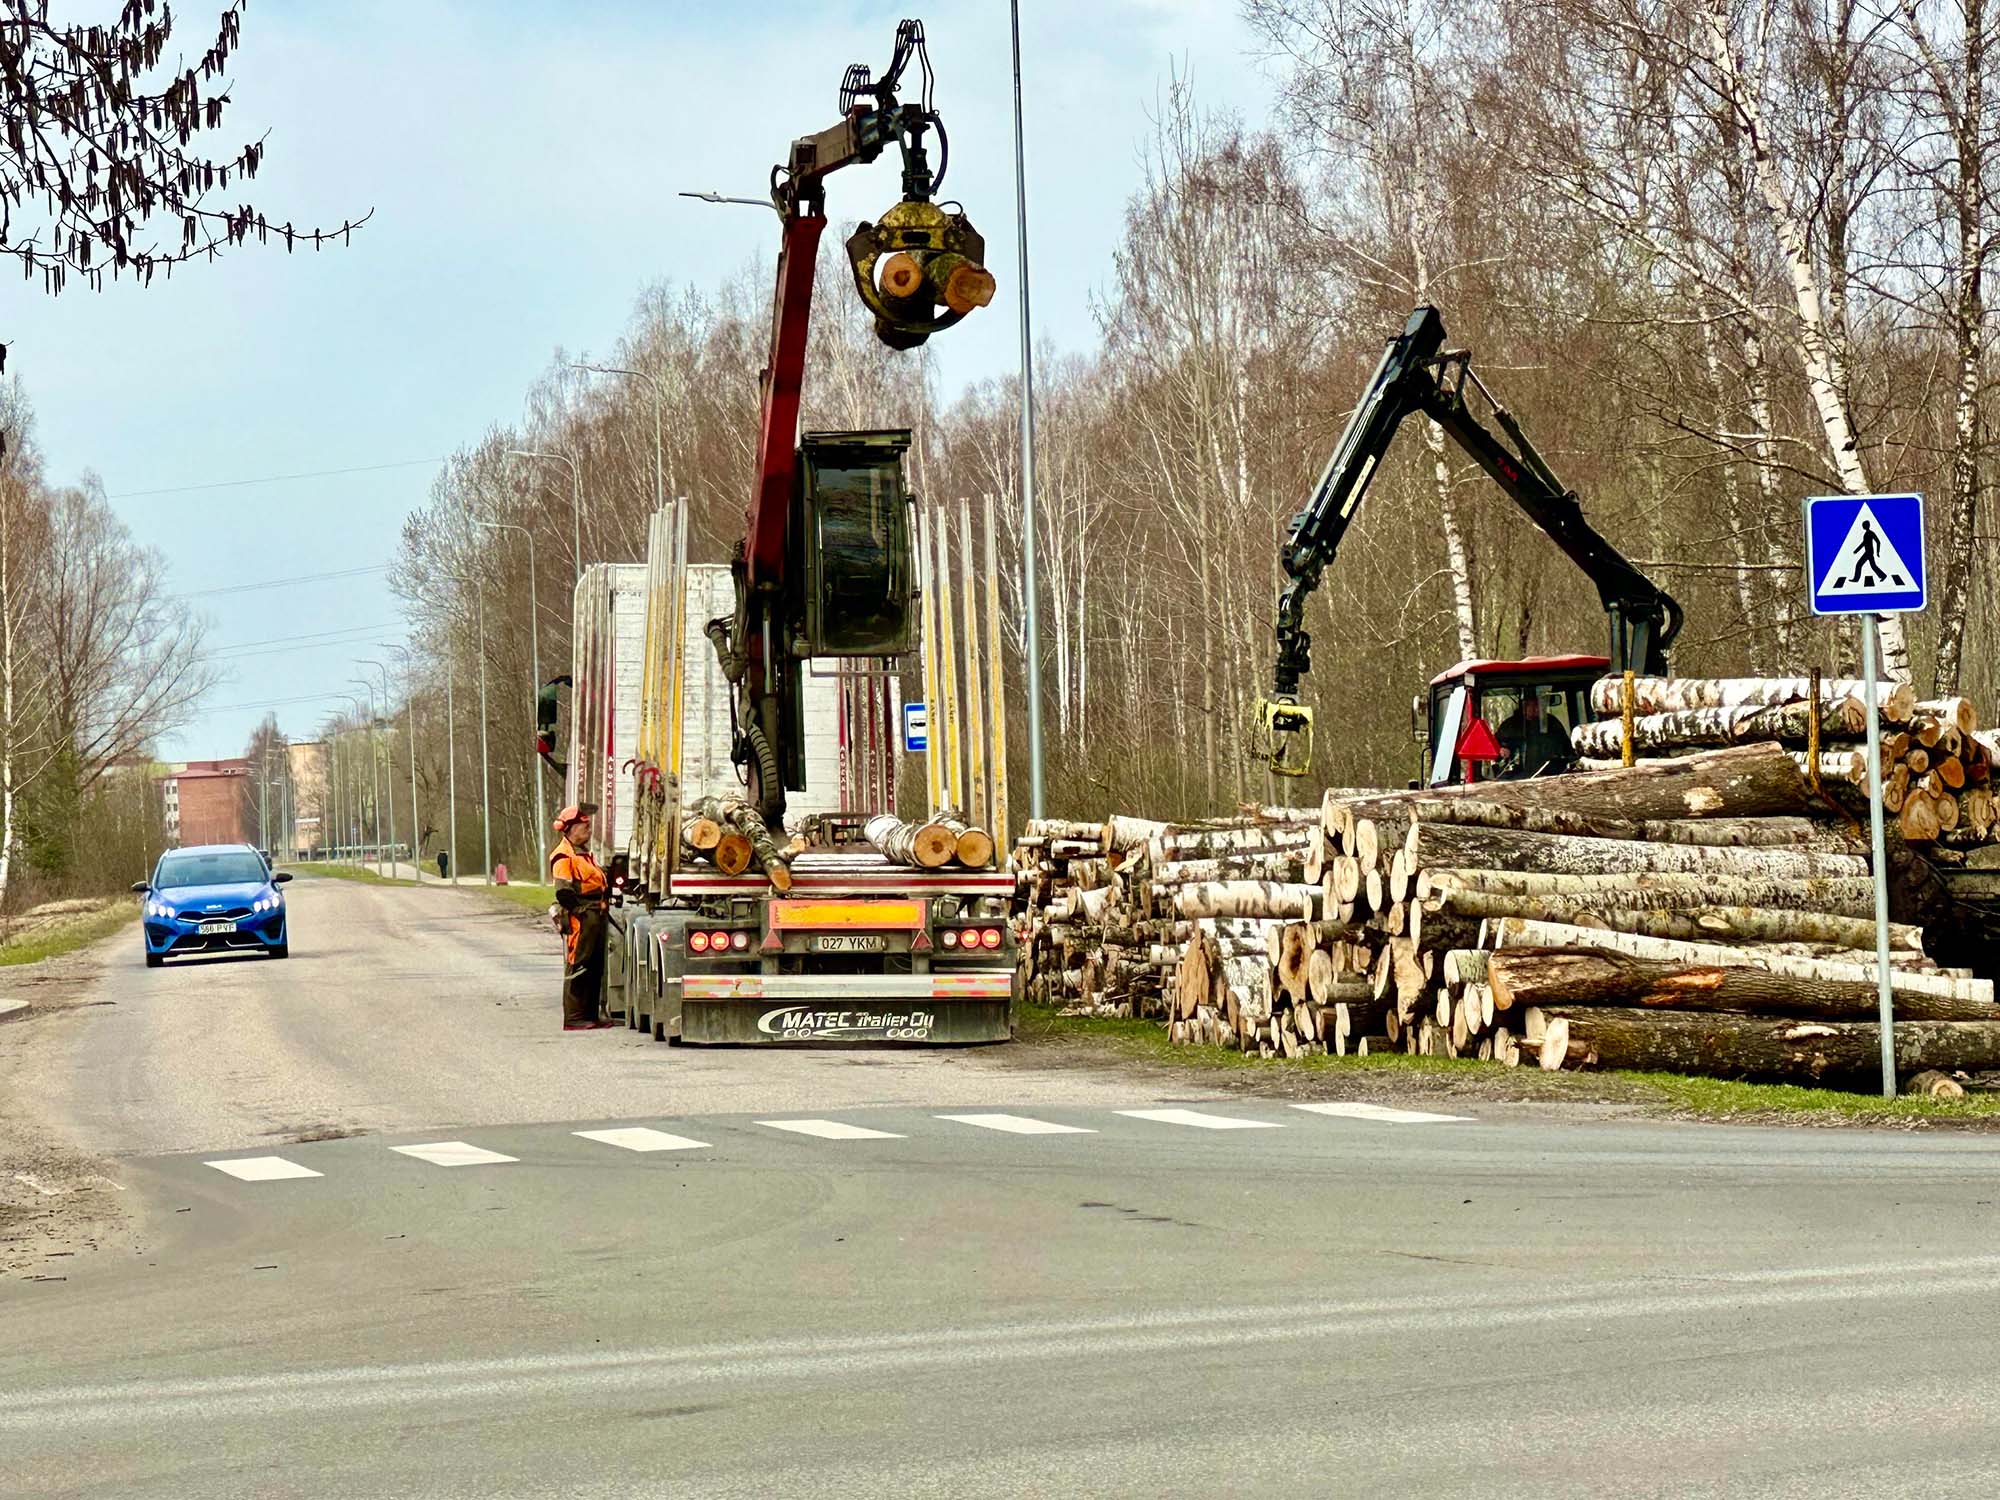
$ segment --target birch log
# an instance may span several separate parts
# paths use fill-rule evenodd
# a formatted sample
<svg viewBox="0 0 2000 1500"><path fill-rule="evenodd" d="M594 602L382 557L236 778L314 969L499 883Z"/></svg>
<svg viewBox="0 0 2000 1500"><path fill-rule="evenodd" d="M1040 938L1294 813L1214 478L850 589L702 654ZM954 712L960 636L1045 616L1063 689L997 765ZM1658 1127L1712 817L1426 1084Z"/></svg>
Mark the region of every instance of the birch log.
<svg viewBox="0 0 2000 1500"><path fill-rule="evenodd" d="M1663 678L1639 676L1634 679L1634 709L1642 715L1711 708L1770 707L1806 702L1813 693L1811 678ZM1916 695L1908 684L1882 681L1877 688L1880 711L1887 722L1907 723L1916 707ZM1590 712L1609 720L1622 714L1623 677L1599 678L1590 689ZM1866 682L1859 679L1821 680L1819 690L1823 699L1852 698L1865 701Z"/></svg>
<svg viewBox="0 0 2000 1500"><path fill-rule="evenodd" d="M1873 885L1864 875L1800 880L1741 878L1724 873L1670 874L1567 875L1499 870L1437 868L1420 872L1414 886L1418 901L1451 890L1482 891L1497 895L1591 896L1601 904L1643 909L1662 909L1706 905L1750 906L1822 911L1851 916L1872 915Z"/></svg>
<svg viewBox="0 0 2000 1500"><path fill-rule="evenodd" d="M1811 712L1808 702L1761 707L1757 706L1695 708L1640 715L1632 723L1632 742L1636 751L1651 751L1709 745L1724 746L1769 739L1806 740ZM1572 733L1572 744L1579 755L1597 757L1617 756L1622 748L1623 725L1618 719L1600 719L1579 724ZM1866 732L1865 706L1857 699L1837 698L1821 703L1822 733L1830 739L1847 739Z"/></svg>
<svg viewBox="0 0 2000 1500"><path fill-rule="evenodd" d="M886 813L869 818L863 830L870 844L887 859L896 864L931 869L942 867L956 857L957 841L949 829L938 823L908 823ZM1096 847L1096 830L1093 826L1092 848Z"/></svg>
<svg viewBox="0 0 2000 1500"><path fill-rule="evenodd" d="M951 834L954 840L953 858L960 864L970 869L984 869L991 863L994 853L994 839L986 830L969 825L951 813L941 813L933 821Z"/></svg>
<svg viewBox="0 0 2000 1500"><path fill-rule="evenodd" d="M1877 940L1873 919L1806 909L1767 908L1744 905L1693 905L1665 908L1623 905L1605 899L1618 893L1604 892L1575 896L1521 896L1448 889L1419 902L1411 913L1410 936L1422 949L1440 951L1473 946L1480 919L1513 916L1688 941L1794 942L1873 950ZM1891 923L1891 947L1920 951L1923 943L1920 927Z"/></svg>
<svg viewBox="0 0 2000 1500"><path fill-rule="evenodd" d="M1610 1006L1773 1015L1827 1019L1870 1018L1880 1001L1873 980L1805 980L1742 966L1662 962L1595 950L1506 949L1489 955L1488 979L1497 1009L1523 1011L1529 1007ZM1908 995L1897 998L1898 1020L2000 1022L2000 1009L1990 1002L1937 995Z"/></svg>
<svg viewBox="0 0 2000 1500"><path fill-rule="evenodd" d="M1226 918L1251 917L1311 920L1317 886L1246 880L1188 884L1174 889L1171 896L1175 915L1185 918L1218 917Z"/></svg>
<svg viewBox="0 0 2000 1500"><path fill-rule="evenodd" d="M1576 874L1676 873L1724 873L1755 878L1782 879L1865 875L1869 869L1863 856L1792 849L1670 845L1419 823L1406 846L1413 867L1493 868Z"/></svg>
<svg viewBox="0 0 2000 1500"><path fill-rule="evenodd" d="M1810 980L1874 982L1874 965L1771 954L1752 949L1664 939L1519 918L1489 919L1482 946L1500 950L1519 947L1582 948L1621 953L1637 958L1711 965L1748 965L1787 977ZM1992 1002L1994 991L1992 981L1896 970L1889 977L1894 994L1925 995Z"/></svg>
<svg viewBox="0 0 2000 1500"><path fill-rule="evenodd" d="M1876 1023L1789 1019L1624 1009L1575 1009L1547 1015L1542 1066L1551 1067L1550 1048L1559 1049L1554 1066L1594 1066L1769 1079L1802 1083L1868 1078L1880 1069L1879 1027ZM2000 1021L1898 1021L1894 1027L1893 1051L1898 1072L1932 1069L1993 1070L2000 1067Z"/></svg>

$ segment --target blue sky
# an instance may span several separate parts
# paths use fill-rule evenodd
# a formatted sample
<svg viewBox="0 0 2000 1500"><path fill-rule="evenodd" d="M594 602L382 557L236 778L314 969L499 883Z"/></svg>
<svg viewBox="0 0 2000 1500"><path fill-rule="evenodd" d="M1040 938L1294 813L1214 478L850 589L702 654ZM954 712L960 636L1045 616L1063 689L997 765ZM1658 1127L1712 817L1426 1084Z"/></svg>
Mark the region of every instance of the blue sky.
<svg viewBox="0 0 2000 1500"><path fill-rule="evenodd" d="M772 248L769 216L676 198L682 188L755 195L790 138L832 123L844 64L883 65L905 5L652 3L407 0L312 5L259 0L248 11L228 116L211 154L269 131L266 165L246 195L277 220L333 222L374 209L348 250L245 249L162 282L42 297L18 281L1 338L34 403L51 477L66 481L94 468L134 534L167 555L173 588L194 595L219 649L349 629L368 641L400 638L399 610L378 572L262 590L242 585L386 563L403 516L425 499L435 460L515 414L553 351L607 348L645 286L661 279L711 286ZM1203 103L1261 121L1273 94L1233 0L1023 0L1031 245L1037 336L1067 350L1091 342L1090 294L1101 287L1150 118L1172 69L1190 70ZM953 149L950 186L987 236L1002 290L992 307L936 346L947 392L1016 364L1008 7L993 0L935 0L921 7ZM161 748L175 759L237 754L269 702L344 691L366 645L303 643L265 654L236 656L205 713ZM828 208L835 219L871 216L896 193L894 167L880 165L834 178ZM293 482L190 490L186 486L388 464L404 466ZM275 707L288 732L310 735L334 699ZM177 6L182 45L201 46L202 4Z"/></svg>

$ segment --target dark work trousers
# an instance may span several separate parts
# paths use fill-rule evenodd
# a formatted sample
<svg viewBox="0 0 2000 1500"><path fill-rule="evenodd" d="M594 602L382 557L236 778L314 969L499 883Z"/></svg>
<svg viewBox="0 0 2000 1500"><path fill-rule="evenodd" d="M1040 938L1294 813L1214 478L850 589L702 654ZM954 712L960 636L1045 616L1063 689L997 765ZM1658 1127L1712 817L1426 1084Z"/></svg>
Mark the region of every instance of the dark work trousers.
<svg viewBox="0 0 2000 1500"><path fill-rule="evenodd" d="M603 906L585 905L574 911L568 944L563 997L564 1025L585 1025L598 1020L604 992L605 951L607 912Z"/></svg>

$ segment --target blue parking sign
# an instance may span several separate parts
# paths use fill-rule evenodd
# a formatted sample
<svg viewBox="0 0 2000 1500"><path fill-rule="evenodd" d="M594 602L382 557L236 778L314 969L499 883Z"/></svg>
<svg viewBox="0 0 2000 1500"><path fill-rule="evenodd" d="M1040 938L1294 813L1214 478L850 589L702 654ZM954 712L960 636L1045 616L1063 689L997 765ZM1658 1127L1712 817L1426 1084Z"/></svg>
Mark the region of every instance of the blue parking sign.
<svg viewBox="0 0 2000 1500"><path fill-rule="evenodd" d="M1925 539L1921 496L1913 494L1811 497L1805 500L1808 579L1812 612L1823 615L1917 612L1926 608Z"/></svg>

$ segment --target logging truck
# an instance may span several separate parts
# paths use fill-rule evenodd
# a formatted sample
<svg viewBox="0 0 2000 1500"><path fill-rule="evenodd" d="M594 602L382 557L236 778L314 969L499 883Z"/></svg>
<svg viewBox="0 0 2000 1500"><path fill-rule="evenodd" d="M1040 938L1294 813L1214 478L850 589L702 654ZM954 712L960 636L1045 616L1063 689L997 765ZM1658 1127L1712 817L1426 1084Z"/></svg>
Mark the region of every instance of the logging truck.
<svg viewBox="0 0 2000 1500"><path fill-rule="evenodd" d="M1574 768L1569 733L1586 720L1585 698L1593 680L1629 669L1655 678L1668 675L1667 653L1682 625L1682 607L1634 566L1586 521L1575 493L1565 487L1510 412L1473 372L1470 351L1445 349L1445 327L1435 307L1420 306L1391 340L1313 491L1289 524L1279 555L1286 580L1278 598L1273 694L1261 704L1259 721L1268 763L1278 775L1304 776L1312 758L1312 711L1299 698L1300 682L1310 665L1310 636L1304 627L1307 601L1333 557L1402 421L1418 413L1435 422L1578 567L1596 588L1609 621L1608 653L1461 662L1437 677L1413 703L1413 734L1426 748L1416 785L1440 786L1478 779L1519 779ZM1466 399L1469 385L1513 444L1502 442L1479 420Z"/></svg>
<svg viewBox="0 0 2000 1500"><path fill-rule="evenodd" d="M919 583L916 509L902 466L912 435L904 429L799 432L800 400L827 175L899 148L903 198L845 241L855 287L889 347L907 351L992 298L981 239L961 210L940 208L924 138L944 128L929 98L931 71L920 22L903 21L882 79L859 64L846 70L837 125L796 141L771 178L781 228L769 362L763 374L757 462L744 533L728 566L689 563L687 504L676 500L654 514L645 564L608 571L577 599L570 769L572 800L603 802L616 837L615 1008L659 1038L685 1043L956 1042L1007 1040L1019 978L1008 913L1016 881L993 863L996 839L939 804L934 773L928 817L913 825L896 818L900 674L914 662L929 682L957 682L949 616ZM1004 767L968 725L969 760L1004 784ZM901 77L915 61L925 82L921 101L898 100ZM969 706L979 704L976 655L968 650ZM939 619L943 664L919 616ZM945 695L954 735L962 718Z"/></svg>

